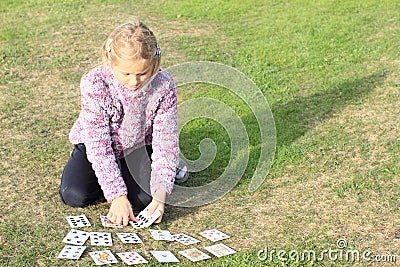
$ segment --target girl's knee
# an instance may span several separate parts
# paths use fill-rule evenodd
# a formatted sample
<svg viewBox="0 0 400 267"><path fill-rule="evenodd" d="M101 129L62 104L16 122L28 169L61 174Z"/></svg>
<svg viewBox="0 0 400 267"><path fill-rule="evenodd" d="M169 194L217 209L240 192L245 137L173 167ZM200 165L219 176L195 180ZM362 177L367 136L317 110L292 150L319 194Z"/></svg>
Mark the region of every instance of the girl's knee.
<svg viewBox="0 0 400 267"><path fill-rule="evenodd" d="M97 192L94 194L89 194L80 192L77 190L71 189L73 188L61 188L59 191L60 197L63 202L67 205L71 206L72 207L84 207L89 205L96 201L99 197L99 195Z"/></svg>

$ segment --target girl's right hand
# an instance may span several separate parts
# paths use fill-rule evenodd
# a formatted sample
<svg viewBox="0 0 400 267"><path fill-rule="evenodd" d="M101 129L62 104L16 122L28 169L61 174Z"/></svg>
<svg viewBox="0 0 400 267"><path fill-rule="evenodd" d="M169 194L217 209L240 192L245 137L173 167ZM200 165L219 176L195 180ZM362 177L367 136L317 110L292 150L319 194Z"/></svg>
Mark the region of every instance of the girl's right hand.
<svg viewBox="0 0 400 267"><path fill-rule="evenodd" d="M126 195L122 195L122 196L115 198L111 203L111 205L108 213L107 216L110 221L117 224L127 226L129 222L129 220L136 222L137 220L134 215L133 212L131 205Z"/></svg>

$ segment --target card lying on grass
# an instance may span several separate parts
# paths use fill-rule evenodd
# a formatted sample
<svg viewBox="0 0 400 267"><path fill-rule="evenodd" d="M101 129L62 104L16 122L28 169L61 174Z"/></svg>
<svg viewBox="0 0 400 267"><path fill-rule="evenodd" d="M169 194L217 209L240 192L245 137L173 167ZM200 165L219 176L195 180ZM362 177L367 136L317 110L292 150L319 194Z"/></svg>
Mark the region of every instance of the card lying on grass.
<svg viewBox="0 0 400 267"><path fill-rule="evenodd" d="M143 243L139 236L135 233L116 233L116 234L123 243Z"/></svg>
<svg viewBox="0 0 400 267"><path fill-rule="evenodd" d="M121 225L114 223L109 220L107 216L100 215L100 219L102 223L102 224L104 227L117 228L123 228L123 225Z"/></svg>
<svg viewBox="0 0 400 267"><path fill-rule="evenodd" d="M160 262L180 262L179 259L178 259L173 255L171 251L150 251L151 254Z"/></svg>
<svg viewBox="0 0 400 267"><path fill-rule="evenodd" d="M66 218L68 222L72 228L83 227L91 226L91 225L86 215L79 215L77 216L67 216Z"/></svg>
<svg viewBox="0 0 400 267"><path fill-rule="evenodd" d="M58 257L60 259L79 259L83 253L86 248L86 246L78 246L66 245L59 254Z"/></svg>
<svg viewBox="0 0 400 267"><path fill-rule="evenodd" d="M219 244L214 245L206 247L205 248L205 249L214 255L218 257L220 257L236 253L236 251L225 245L221 243Z"/></svg>
<svg viewBox="0 0 400 267"><path fill-rule="evenodd" d="M152 236L155 240L166 241L174 241L174 240L170 232L171 231L165 230L159 230L149 229L150 232Z"/></svg>
<svg viewBox="0 0 400 267"><path fill-rule="evenodd" d="M128 265L132 265L137 264L148 263L148 261L142 257L139 253L132 251L131 252L127 252L115 253Z"/></svg>
<svg viewBox="0 0 400 267"><path fill-rule="evenodd" d="M73 229L69 230L71 231L65 236L65 238L61 241L68 244L77 245L83 245L89 237L89 233L84 231Z"/></svg>
<svg viewBox="0 0 400 267"><path fill-rule="evenodd" d="M97 265L103 265L107 264L118 263L118 261L114 255L112 254L110 250L103 250L105 251L101 251L89 252L89 254Z"/></svg>
<svg viewBox="0 0 400 267"><path fill-rule="evenodd" d="M172 235L173 240L177 241L182 244L186 245L190 245L201 242L201 241L195 238L190 236L183 233L179 234Z"/></svg>
<svg viewBox="0 0 400 267"><path fill-rule="evenodd" d="M91 245L94 246L112 246L112 240L111 233L103 232L92 232L90 233Z"/></svg>
<svg viewBox="0 0 400 267"><path fill-rule="evenodd" d="M184 251L179 251L179 254L183 255L185 257L194 262L211 258L211 257L203 252L196 248L190 248L192 249L182 250Z"/></svg>
<svg viewBox="0 0 400 267"><path fill-rule="evenodd" d="M214 242L215 242L230 238L228 235L216 229L210 229L212 230L208 230L200 232L199 234L204 237Z"/></svg>

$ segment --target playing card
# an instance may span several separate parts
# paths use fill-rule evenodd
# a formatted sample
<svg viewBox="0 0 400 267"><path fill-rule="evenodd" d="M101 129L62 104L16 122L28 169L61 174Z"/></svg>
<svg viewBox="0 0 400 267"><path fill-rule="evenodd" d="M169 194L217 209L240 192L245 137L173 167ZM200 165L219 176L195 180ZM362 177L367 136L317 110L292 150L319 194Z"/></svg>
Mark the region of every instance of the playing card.
<svg viewBox="0 0 400 267"><path fill-rule="evenodd" d="M101 232L92 232L90 233L91 245L96 246L112 246L112 240L111 233Z"/></svg>
<svg viewBox="0 0 400 267"><path fill-rule="evenodd" d="M191 248L193 249L189 249L182 251L177 252L179 253L190 260L194 262L211 258L210 256L201 251L196 248Z"/></svg>
<svg viewBox="0 0 400 267"><path fill-rule="evenodd" d="M161 212L157 209L154 211L152 215L148 216L147 213L149 209L147 208L146 208L138 214L137 218L141 221L143 221L144 227L148 227L153 224L153 222L159 218L161 214Z"/></svg>
<svg viewBox="0 0 400 267"><path fill-rule="evenodd" d="M58 258L63 259L79 259L86 248L86 246L76 246L66 245L59 254L58 257Z"/></svg>
<svg viewBox="0 0 400 267"><path fill-rule="evenodd" d="M139 236L135 233L116 233L117 235L123 243L143 243Z"/></svg>
<svg viewBox="0 0 400 267"><path fill-rule="evenodd" d="M69 230L71 231L65 236L65 238L61 241L68 244L79 245L83 245L89 237L89 233L84 231L73 229Z"/></svg>
<svg viewBox="0 0 400 267"><path fill-rule="evenodd" d="M66 218L68 222L72 228L83 227L91 226L91 225L88 219L85 215L80 215L76 216L67 216Z"/></svg>
<svg viewBox="0 0 400 267"><path fill-rule="evenodd" d="M149 262L138 253L133 251L131 252L125 252L117 253L117 254L127 265L131 265L144 263L148 263Z"/></svg>
<svg viewBox="0 0 400 267"><path fill-rule="evenodd" d="M172 235L173 240L177 241L185 245L189 245L193 244L198 243L201 241L197 239L188 235L181 233L182 234L178 234Z"/></svg>
<svg viewBox="0 0 400 267"><path fill-rule="evenodd" d="M114 263L118 263L118 261L114 255L112 254L110 250L103 250L105 251L101 251L89 252L89 254L97 265L102 265Z"/></svg>
<svg viewBox="0 0 400 267"><path fill-rule="evenodd" d="M170 232L171 231L165 230L159 230L149 229L150 232L152 236L155 240L170 241L174 241Z"/></svg>
<svg viewBox="0 0 400 267"><path fill-rule="evenodd" d="M206 247L205 248L205 249L214 255L218 257L220 257L236 253L236 251L225 245L221 243L219 244L214 245Z"/></svg>
<svg viewBox="0 0 400 267"><path fill-rule="evenodd" d="M144 228L148 227L153 224L154 221L158 219L161 214L161 213L157 208L150 217L147 214L148 208L145 208L144 210L139 213L137 217L138 221L136 222L130 221L130 224L135 228Z"/></svg>
<svg viewBox="0 0 400 267"><path fill-rule="evenodd" d="M139 220L139 221L136 222L130 221L129 222L133 228L137 229L144 228L145 228L144 226L144 222Z"/></svg>
<svg viewBox="0 0 400 267"><path fill-rule="evenodd" d="M180 262L179 259L178 259L173 255L171 251L150 251L151 254L160 262Z"/></svg>
<svg viewBox="0 0 400 267"><path fill-rule="evenodd" d="M230 238L228 235L216 229L210 229L212 230L208 230L198 233L202 236L214 242L220 241L225 239Z"/></svg>
<svg viewBox="0 0 400 267"><path fill-rule="evenodd" d="M107 217L107 216L100 215L100 217L102 224L104 227L119 228L123 228L123 225L121 225L111 222Z"/></svg>

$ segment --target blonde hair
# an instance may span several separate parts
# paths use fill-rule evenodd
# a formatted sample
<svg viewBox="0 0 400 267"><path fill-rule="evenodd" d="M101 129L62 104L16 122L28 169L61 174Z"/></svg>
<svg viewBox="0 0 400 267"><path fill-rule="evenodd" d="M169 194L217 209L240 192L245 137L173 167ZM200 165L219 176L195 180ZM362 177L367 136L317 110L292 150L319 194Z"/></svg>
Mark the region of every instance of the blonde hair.
<svg viewBox="0 0 400 267"><path fill-rule="evenodd" d="M103 63L108 62L116 62L119 60L127 60L146 59L151 60L154 65L152 76L156 74L160 67L161 59L160 49L155 36L153 33L144 23L138 21L136 22L129 22L121 25L116 28L104 42L102 48L102 55Z"/></svg>

